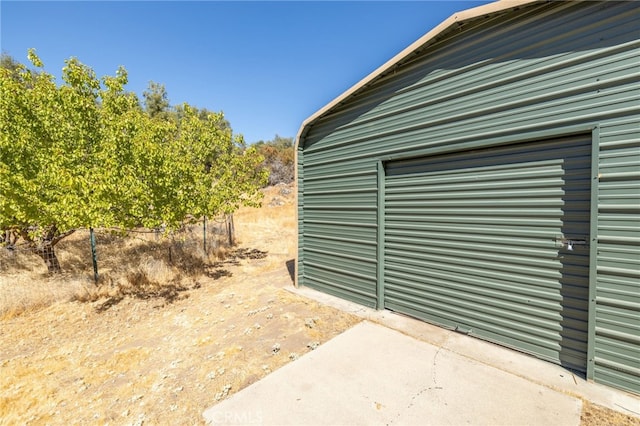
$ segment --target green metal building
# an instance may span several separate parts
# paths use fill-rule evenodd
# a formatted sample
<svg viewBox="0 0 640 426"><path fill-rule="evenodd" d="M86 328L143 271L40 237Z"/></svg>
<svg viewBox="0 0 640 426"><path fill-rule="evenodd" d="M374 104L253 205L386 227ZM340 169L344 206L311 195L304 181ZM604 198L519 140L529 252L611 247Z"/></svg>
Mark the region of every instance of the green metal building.
<svg viewBox="0 0 640 426"><path fill-rule="evenodd" d="M452 16L304 122L297 137L298 237L297 282L303 285L378 309L389 309L515 349L584 373L587 379L640 394L640 2L576 2L510 1L488 4Z"/></svg>

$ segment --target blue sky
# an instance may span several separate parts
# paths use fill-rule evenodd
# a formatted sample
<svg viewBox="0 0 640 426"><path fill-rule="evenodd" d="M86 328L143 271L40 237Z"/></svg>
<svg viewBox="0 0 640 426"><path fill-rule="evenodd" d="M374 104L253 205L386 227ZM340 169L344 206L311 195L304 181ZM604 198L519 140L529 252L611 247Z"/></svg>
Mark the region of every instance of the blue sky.
<svg viewBox="0 0 640 426"><path fill-rule="evenodd" d="M172 105L187 102L196 106L224 112L235 132L243 134L248 143L272 139L277 134L284 137L295 136L302 121L455 12L483 4L488 1L389 1L257 2L241 1L153 2L149 1L77 2L18 2L2 0L0 4L0 49L25 63L27 49L33 47L45 64L45 69L59 78L65 59L74 56L94 69L98 76L112 75L121 64L129 73L128 89L140 95L151 80L165 85Z"/></svg>

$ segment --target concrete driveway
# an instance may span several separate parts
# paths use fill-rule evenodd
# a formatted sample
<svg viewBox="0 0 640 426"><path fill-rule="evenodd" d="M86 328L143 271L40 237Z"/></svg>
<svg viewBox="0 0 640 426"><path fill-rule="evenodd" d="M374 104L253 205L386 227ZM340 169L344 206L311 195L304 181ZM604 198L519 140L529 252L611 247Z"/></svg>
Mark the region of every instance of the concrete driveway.
<svg viewBox="0 0 640 426"><path fill-rule="evenodd" d="M640 398L607 387L587 382L561 367L511 350L386 311L375 311L304 288L293 291L361 316L366 320L323 345L207 410L202 414L208 423L218 425L472 425L579 425L583 398L614 409L640 410Z"/></svg>

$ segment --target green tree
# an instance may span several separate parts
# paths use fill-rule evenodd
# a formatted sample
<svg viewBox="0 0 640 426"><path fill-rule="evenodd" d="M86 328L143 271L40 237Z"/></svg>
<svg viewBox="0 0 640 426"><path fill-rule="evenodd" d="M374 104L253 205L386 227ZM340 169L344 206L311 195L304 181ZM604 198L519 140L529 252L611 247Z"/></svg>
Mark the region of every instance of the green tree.
<svg viewBox="0 0 640 426"><path fill-rule="evenodd" d="M6 69L10 71L17 78L17 74L21 67L21 63L11 56L3 52L0 56L0 68Z"/></svg>
<svg viewBox="0 0 640 426"><path fill-rule="evenodd" d="M205 108L199 108L186 104L181 105L177 105L172 108L172 117L179 122L185 117L186 113L185 108L188 107L193 115L197 116L200 120L207 120L210 114L217 114ZM216 124L220 129L225 130L231 130L231 125L226 119L222 118L223 119L217 120Z"/></svg>
<svg viewBox="0 0 640 426"><path fill-rule="evenodd" d="M143 91L145 111L152 117L169 118L169 113L170 105L167 92L164 84L159 84L150 80L147 90Z"/></svg>
<svg viewBox="0 0 640 426"><path fill-rule="evenodd" d="M135 94L125 91L127 72L121 67L115 75L98 79L92 69L73 58L66 61L60 85L45 71L39 58L30 49L29 59L37 71L31 71L21 64L13 71L6 68L0 69L0 228L20 236L34 252L41 256L52 273L61 270L53 247L61 240L79 228L96 227L115 227L126 229L136 226L177 228L188 220L230 212L244 204L256 204L259 199L259 189L267 177L257 166L263 160L254 149L245 149L241 138L233 135L222 114L209 114L203 118L187 105L183 106L185 114L182 120L160 120L143 110Z"/></svg>

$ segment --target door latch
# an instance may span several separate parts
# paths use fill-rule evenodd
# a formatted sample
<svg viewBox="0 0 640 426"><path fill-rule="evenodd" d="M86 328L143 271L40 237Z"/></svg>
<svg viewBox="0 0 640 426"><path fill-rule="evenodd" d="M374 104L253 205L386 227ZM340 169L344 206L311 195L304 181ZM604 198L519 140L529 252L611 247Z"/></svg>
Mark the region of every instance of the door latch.
<svg viewBox="0 0 640 426"><path fill-rule="evenodd" d="M586 238L582 239L571 239L562 237L560 238L556 238L556 243L559 247L563 248L566 247L568 251L573 251L575 246L587 246L588 244Z"/></svg>

